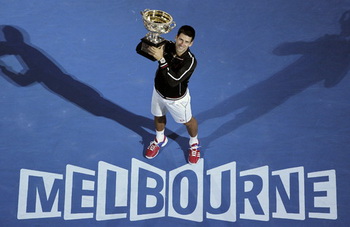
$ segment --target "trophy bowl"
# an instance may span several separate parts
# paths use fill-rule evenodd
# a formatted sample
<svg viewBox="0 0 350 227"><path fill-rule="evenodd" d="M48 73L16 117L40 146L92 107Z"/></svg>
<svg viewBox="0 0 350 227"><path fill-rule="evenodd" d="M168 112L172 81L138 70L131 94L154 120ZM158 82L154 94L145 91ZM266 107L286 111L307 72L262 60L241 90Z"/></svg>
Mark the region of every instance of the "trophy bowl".
<svg viewBox="0 0 350 227"><path fill-rule="evenodd" d="M146 34L145 38L146 42L148 41L150 45L155 46L159 46L159 43L162 43L165 39L159 35L164 34L165 34L171 31L176 25L175 21L174 21L172 16L168 13L160 10L155 10L145 9L145 10L141 12L142 17L145 28L150 32Z"/></svg>
<svg viewBox="0 0 350 227"><path fill-rule="evenodd" d="M168 41L159 35L164 34L171 32L170 31L177 25L170 14L160 10L154 10L146 9L143 11L141 11L144 27L149 31L146 36L142 38L140 43L137 47L137 53L153 61L155 61L154 57L149 54L148 49L151 46L158 48Z"/></svg>

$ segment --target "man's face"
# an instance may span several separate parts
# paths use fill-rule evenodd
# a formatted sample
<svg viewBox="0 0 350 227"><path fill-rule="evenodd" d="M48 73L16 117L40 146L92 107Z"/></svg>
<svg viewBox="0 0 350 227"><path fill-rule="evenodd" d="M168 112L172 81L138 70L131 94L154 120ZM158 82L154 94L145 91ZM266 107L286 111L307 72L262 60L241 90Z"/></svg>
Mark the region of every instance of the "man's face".
<svg viewBox="0 0 350 227"><path fill-rule="evenodd" d="M175 46L177 55L180 56L185 52L186 52L188 48L192 46L193 43L192 38L182 33L180 35L176 36L175 41Z"/></svg>

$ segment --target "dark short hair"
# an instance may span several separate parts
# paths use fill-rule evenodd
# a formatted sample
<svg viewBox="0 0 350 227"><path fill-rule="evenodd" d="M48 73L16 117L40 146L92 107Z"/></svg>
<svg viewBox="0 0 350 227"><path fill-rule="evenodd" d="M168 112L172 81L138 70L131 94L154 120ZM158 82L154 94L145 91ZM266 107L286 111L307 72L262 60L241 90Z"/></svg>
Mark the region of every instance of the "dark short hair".
<svg viewBox="0 0 350 227"><path fill-rule="evenodd" d="M178 37L181 33L182 34L186 35L192 38L192 42L194 40L195 36L195 29L192 27L188 25L183 25L185 26L180 27L178 31L177 35Z"/></svg>

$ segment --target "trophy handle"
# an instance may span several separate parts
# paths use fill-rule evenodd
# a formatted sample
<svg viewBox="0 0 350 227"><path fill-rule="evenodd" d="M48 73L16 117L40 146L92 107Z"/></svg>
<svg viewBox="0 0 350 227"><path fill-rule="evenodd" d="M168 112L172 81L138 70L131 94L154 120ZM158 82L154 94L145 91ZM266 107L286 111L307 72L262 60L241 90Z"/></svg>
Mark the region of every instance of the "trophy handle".
<svg viewBox="0 0 350 227"><path fill-rule="evenodd" d="M144 13L150 10L151 9L145 9L139 13L143 16Z"/></svg>
<svg viewBox="0 0 350 227"><path fill-rule="evenodd" d="M170 30L171 30L176 27L176 25L175 21L171 21L173 22L170 24Z"/></svg>

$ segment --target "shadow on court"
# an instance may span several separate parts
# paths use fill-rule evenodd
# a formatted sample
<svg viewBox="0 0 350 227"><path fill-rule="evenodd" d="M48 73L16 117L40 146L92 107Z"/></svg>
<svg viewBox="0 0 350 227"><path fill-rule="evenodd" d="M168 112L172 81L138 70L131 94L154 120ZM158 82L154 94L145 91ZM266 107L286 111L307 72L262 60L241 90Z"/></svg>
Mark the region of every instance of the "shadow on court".
<svg viewBox="0 0 350 227"><path fill-rule="evenodd" d="M345 77L348 72L350 64L350 42L347 40L350 35L350 11L344 12L339 21L341 28L341 33L333 35L326 35L311 42L296 42L284 43L276 47L273 51L276 56L297 55L301 55L301 57L291 64L273 75L267 79L252 86L241 92L230 97L212 108L195 116L200 124L210 119L223 117L236 111L241 111L234 118L221 125L209 135L201 140L203 146L208 147L211 142L260 117L287 101L290 98L300 93L311 86L322 81L325 88L331 88L335 86Z"/></svg>
<svg viewBox="0 0 350 227"><path fill-rule="evenodd" d="M28 37L27 33L21 29L10 26L1 26L6 42L0 42L0 56L11 55L16 56L23 67L25 72L21 73L11 71L4 63L0 61L0 66L3 76L10 82L23 87L28 86L34 83L38 83L42 84L44 88L53 93L76 105L94 115L110 119L138 134L142 139L142 143L146 149L150 141L154 139L154 134L149 133L144 129L154 130L154 125L153 120L146 117L135 114L127 110L105 98L97 91L88 85L83 83L67 74L49 57L37 48L30 45L25 41L24 37ZM176 140L186 155L187 143L187 139L169 130L169 138Z"/></svg>

